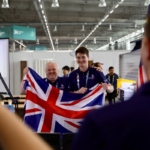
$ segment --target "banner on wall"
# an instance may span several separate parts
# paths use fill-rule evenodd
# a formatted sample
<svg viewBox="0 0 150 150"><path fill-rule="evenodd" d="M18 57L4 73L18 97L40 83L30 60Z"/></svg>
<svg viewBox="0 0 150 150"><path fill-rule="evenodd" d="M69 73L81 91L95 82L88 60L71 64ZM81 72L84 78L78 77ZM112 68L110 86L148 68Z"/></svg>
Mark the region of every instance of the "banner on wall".
<svg viewBox="0 0 150 150"><path fill-rule="evenodd" d="M1 28L0 29L0 38L9 38L15 40L31 40L35 41L36 39L36 29L34 28L26 27L22 26L18 26L12 25L14 26L8 26Z"/></svg>
<svg viewBox="0 0 150 150"><path fill-rule="evenodd" d="M36 40L36 32L35 28L32 28L20 26L12 26L12 38L11 36L12 39L21 40Z"/></svg>

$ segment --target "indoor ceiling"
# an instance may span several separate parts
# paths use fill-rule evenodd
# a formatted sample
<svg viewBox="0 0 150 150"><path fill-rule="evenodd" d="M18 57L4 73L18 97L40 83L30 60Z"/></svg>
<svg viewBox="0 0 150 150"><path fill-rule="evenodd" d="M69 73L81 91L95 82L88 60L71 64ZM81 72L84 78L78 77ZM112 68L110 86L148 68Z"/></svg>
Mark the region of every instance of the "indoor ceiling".
<svg viewBox="0 0 150 150"><path fill-rule="evenodd" d="M75 49L78 45L91 31L110 9L113 4L120 0L106 0L107 6L105 7L98 7L99 3L99 0L58 0L59 4L58 8L51 7L52 3L52 0L41 0L44 5L44 10L46 11L47 19L55 49L64 50ZM144 6L145 0L124 0L122 4L120 4L118 8L115 9L113 13L109 15L109 16L82 45L87 47L92 50L95 50L104 45L109 43L111 37L113 41L137 30L142 28L146 17L148 6ZM47 46L48 49L52 50L52 48L45 31L44 32L42 17L41 19L40 13L39 0L8 0L9 8L0 8L0 25L3 26L14 25L12 24L18 25L27 26L36 28L37 39L39 39L39 44ZM36 41L23 41L24 45L28 45L36 44ZM4 0L0 0L0 7L3 1ZM112 27L112 31L108 29ZM57 28L57 32L53 30ZM58 38L58 42L56 41Z"/></svg>

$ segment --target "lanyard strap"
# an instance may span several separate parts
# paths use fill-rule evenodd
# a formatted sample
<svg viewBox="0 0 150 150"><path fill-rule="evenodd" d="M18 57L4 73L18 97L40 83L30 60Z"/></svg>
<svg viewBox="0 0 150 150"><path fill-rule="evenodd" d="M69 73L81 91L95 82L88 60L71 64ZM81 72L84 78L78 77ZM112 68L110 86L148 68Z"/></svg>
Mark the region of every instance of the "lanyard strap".
<svg viewBox="0 0 150 150"><path fill-rule="evenodd" d="M110 84L114 84L114 80L115 76L113 75L112 79L112 83ZM110 76L108 76L108 79L110 83Z"/></svg>
<svg viewBox="0 0 150 150"><path fill-rule="evenodd" d="M57 82L55 87L58 88L58 82Z"/></svg>
<svg viewBox="0 0 150 150"><path fill-rule="evenodd" d="M78 89L82 88L80 86L80 78L78 73L77 76L77 83ZM89 75L89 70L86 75L86 82L85 87L87 88L88 81Z"/></svg>

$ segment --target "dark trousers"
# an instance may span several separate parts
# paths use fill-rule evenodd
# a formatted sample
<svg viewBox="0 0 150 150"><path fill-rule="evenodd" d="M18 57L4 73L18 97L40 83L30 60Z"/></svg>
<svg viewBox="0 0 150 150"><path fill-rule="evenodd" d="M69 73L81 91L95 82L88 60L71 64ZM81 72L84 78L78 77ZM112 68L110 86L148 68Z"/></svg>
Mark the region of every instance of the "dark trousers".
<svg viewBox="0 0 150 150"><path fill-rule="evenodd" d="M115 104L115 99L117 95L117 90L115 90L111 93L107 93L107 97L110 105L113 103L113 99Z"/></svg>

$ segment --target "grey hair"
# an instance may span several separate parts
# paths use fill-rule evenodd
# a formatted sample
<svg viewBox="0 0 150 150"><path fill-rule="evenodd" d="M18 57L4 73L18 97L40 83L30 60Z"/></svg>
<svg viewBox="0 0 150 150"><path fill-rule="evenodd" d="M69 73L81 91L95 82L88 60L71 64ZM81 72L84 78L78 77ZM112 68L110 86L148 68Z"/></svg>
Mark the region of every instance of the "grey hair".
<svg viewBox="0 0 150 150"><path fill-rule="evenodd" d="M57 70L59 71L59 65L58 67L57 63L53 62L47 62L45 66L45 70L46 72L47 65L52 64L56 65Z"/></svg>

